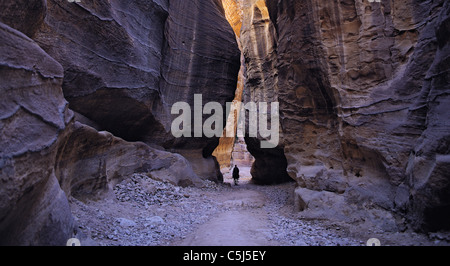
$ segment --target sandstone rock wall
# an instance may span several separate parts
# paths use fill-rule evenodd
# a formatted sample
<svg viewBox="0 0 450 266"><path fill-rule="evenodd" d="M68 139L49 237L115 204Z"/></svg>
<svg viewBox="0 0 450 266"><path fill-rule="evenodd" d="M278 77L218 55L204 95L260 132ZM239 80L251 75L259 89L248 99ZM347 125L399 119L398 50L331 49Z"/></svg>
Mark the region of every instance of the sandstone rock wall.
<svg viewBox="0 0 450 266"><path fill-rule="evenodd" d="M258 103L263 101L269 103L278 101L278 89L277 50L277 38L276 29L270 18L269 10L264 1L256 0L243 0L243 23L241 33L241 44L245 58L246 67L244 95L243 100L245 103L252 102ZM287 166L287 161L284 154L283 143L272 149L261 149L260 143L263 138L252 138L246 137L247 150L256 158L251 170L252 177L254 182L260 184L268 184L279 183L292 180L286 172ZM247 126L249 122L247 115Z"/></svg>
<svg viewBox="0 0 450 266"><path fill-rule="evenodd" d="M63 245L73 232L73 221L67 197L91 198L100 197L117 182L135 172L144 172L156 179L183 186L201 184L201 179L220 179L217 162L211 155L220 140L203 138L174 139L169 132L172 117L169 109L174 102L183 101L193 105L193 94L202 94L204 103L214 101L223 104L234 99L240 62L240 54L233 29L239 33L245 60L245 102L280 101L282 141L275 149L260 149L260 138L246 138L247 149L256 157L251 171L255 182L266 184L293 179L297 181L296 205L305 217L332 219L395 231L411 224L414 229L435 231L450 228L449 172L450 168L449 74L450 56L450 2L442 0L383 0L379 3L360 0L327 1L323 0L247 0L225 1L229 6L242 7L242 21L228 13L233 27L226 21L222 1L145 0L123 1L119 0L70 2L52 0L0 1L0 122L0 245Z"/></svg>
<svg viewBox="0 0 450 266"><path fill-rule="evenodd" d="M234 145L231 155L233 165L237 165L239 167L246 167L248 168L252 166L254 162L254 157L248 152L246 143L245 142L244 138L238 138Z"/></svg>
<svg viewBox="0 0 450 266"><path fill-rule="evenodd" d="M34 0L30 1L0 1L0 8L9 12L1 12L0 21L16 29L0 24L0 73L1 81L0 121L1 139L0 176L3 184L0 188L0 245L64 245L73 232L73 222L67 200L70 196L93 199L101 197L116 183L136 172L145 172L153 178L182 186L202 185L201 179L218 179L218 167L213 157L208 158L217 144L217 139L186 139L175 141L170 132L170 109L172 102L183 101L193 104L193 93L202 93L205 103L212 100L223 103L233 98L236 84L240 53L231 28L225 19L221 2L216 0L191 2L174 0L98 1L85 1L79 2ZM163 149L181 149L189 160L189 151L196 151L192 163L180 155ZM208 173L194 171L199 168L197 164L210 166Z"/></svg>
<svg viewBox="0 0 450 266"><path fill-rule="evenodd" d="M160 111L168 115L173 104L179 101L184 101L194 107L194 94L202 94L203 105L209 102L217 102L224 106L226 102L230 102L234 99L240 63L240 51L232 28L226 19L221 0L207 1L198 0L194 1L172 0L169 6L169 14L165 28L165 45L162 51L163 59L161 67L161 74L160 89L163 100ZM203 178L216 181L222 179L222 175L218 166L217 160L212 156L213 152L219 144L219 138L181 138L168 141L164 147L182 154L193 164L197 174ZM173 117L166 115L165 126L168 131ZM204 116L204 121L209 117Z"/></svg>
<svg viewBox="0 0 450 266"><path fill-rule="evenodd" d="M194 172L188 161L179 154L175 154L152 148L141 142L127 142L105 131L100 132L79 122L70 123L68 132L60 137L55 163L55 170L60 185L67 194L79 198L98 199L111 190L118 182L134 173L147 173L157 180L166 181L178 186L201 185L201 180Z"/></svg>
<svg viewBox="0 0 450 266"><path fill-rule="evenodd" d="M161 75L160 88L163 99L163 107L169 113L173 103L184 100L193 106L194 102L194 94L202 94L203 103L212 102L220 102L224 107L226 102L230 102L234 99L240 63L240 53L233 30L224 16L224 10L220 0L204 1L199 0L193 1L171 0L169 7L169 16L166 21L165 32L165 45L162 52L163 58L161 69ZM193 140L178 139L173 146L195 146L203 148L206 142L212 142L204 137ZM170 129L171 118L165 126Z"/></svg>
<svg viewBox="0 0 450 266"><path fill-rule="evenodd" d="M43 22L46 15L47 6L45 0L16 0L18 1L0 0L0 10L2 10L0 21L9 26L20 31L29 37L32 38L37 31L41 26Z"/></svg>
<svg viewBox="0 0 450 266"><path fill-rule="evenodd" d="M106 132L99 132L92 128L74 121L72 112L63 96L62 85L64 75L62 66L47 54L33 41L21 33L1 23L1 93L1 159L0 169L2 184L0 192L0 244L31 245L63 245L71 235L73 223L67 200L68 196L95 198L102 192L106 192L122 179L136 172L146 172L155 179L167 181L179 186L201 185L201 179L195 174L187 160L180 155L154 149L143 143L129 143Z"/></svg>
<svg viewBox="0 0 450 266"><path fill-rule="evenodd" d="M0 162L0 245L13 244L61 244L70 237L73 223L67 199L64 193L60 188L54 170L54 166L59 136L66 128L73 115L68 108L68 102L64 99L61 87L63 76L63 68L59 63L45 53L36 43L20 32L0 23Z"/></svg>
<svg viewBox="0 0 450 266"><path fill-rule="evenodd" d="M284 150L288 163L288 172L298 183L299 209L308 207L321 211L325 208L342 209L342 219L351 219L349 212L360 220L394 229L404 223L403 217L414 224L414 228L433 229L448 227L448 216L436 214L449 208L448 174L443 174L448 166L448 107L444 107L448 99L448 40L445 36L448 29L448 3L444 1L394 1L384 0L380 3L364 1L322 1L266 0L269 15L275 31L255 34L265 23L257 23L260 27L251 29L251 36L260 36L253 42L260 45L247 45L247 68L249 93L262 90L268 83L274 95L262 96L263 99L278 99L280 103ZM368 209L383 212L387 210L401 215L392 218L389 214L377 215L384 218L376 222L368 212L358 213L356 209ZM268 58L266 47L276 47L275 54ZM268 39L274 39L272 46L268 45ZM256 99L261 96L254 94L249 98ZM327 200L330 192L334 200ZM276 82L269 82L273 76ZM252 78L256 75L265 78ZM312 192L323 191L317 195Z"/></svg>
<svg viewBox="0 0 450 266"><path fill-rule="evenodd" d="M414 147L410 154L407 165L405 185L412 193L408 201L403 194L404 187L399 188L397 195L400 207L406 209L410 219L416 227L422 227L428 230L436 231L442 229L449 229L450 219L449 211L450 201L450 183L449 179L450 165L449 148L450 138L449 107L450 99L449 95L450 73L449 69L450 63L450 4L447 0L441 9L431 32L436 34L437 51L430 67L426 73L420 95L415 104L417 110L426 107L426 117L425 128L418 139L414 141Z"/></svg>
<svg viewBox="0 0 450 266"><path fill-rule="evenodd" d="M65 96L73 110L99 125L101 130L105 130L128 141L141 141L175 151L182 150L189 150L197 156L210 157L218 141L217 139L200 138L174 139L170 131L172 122L175 117L170 114L172 104L181 101L194 105L194 94L202 94L203 103L214 101L222 104L233 99L239 63L239 51L232 29L224 17L224 11L219 0L190 2L174 0L168 1L140 1L109 1L72 3L57 1L48 1L46 20L34 39L65 68L65 76L63 86ZM218 171L208 174L197 172L205 179L217 180ZM208 163L215 167L214 158L206 158ZM190 160L195 164L199 160Z"/></svg>
<svg viewBox="0 0 450 266"><path fill-rule="evenodd" d="M159 89L158 90L164 35L164 25L167 14L167 1L84 1L72 3L65 1L47 1L47 12L45 20L33 39L50 55L64 66L64 81L63 85L64 95L69 102L72 109L97 123L105 130L130 141L142 140L147 136L164 133L161 123L157 121L156 114L152 111L160 100Z"/></svg>

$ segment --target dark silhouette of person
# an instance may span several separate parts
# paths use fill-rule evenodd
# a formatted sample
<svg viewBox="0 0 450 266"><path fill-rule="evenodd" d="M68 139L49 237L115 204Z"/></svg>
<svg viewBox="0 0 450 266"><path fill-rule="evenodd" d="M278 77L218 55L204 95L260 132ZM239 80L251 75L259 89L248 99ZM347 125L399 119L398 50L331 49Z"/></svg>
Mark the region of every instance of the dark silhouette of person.
<svg viewBox="0 0 450 266"><path fill-rule="evenodd" d="M234 184L237 185L238 185L239 175L239 169L235 164L233 171L232 176L234 180Z"/></svg>

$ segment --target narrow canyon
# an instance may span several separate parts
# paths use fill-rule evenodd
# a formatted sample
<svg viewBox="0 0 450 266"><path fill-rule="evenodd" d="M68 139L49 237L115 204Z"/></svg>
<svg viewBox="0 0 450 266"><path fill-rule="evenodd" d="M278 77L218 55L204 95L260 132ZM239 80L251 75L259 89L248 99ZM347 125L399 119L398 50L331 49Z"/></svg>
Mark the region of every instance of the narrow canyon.
<svg viewBox="0 0 450 266"><path fill-rule="evenodd" d="M295 246L318 245L364 246L369 238L378 238L384 245L450 245L450 2L445 0L304 0L104 0L71 2L66 0L0 0L0 246L64 246L69 239L78 238L82 245L128 246L223 245L270 245ZM198 135L196 129L210 122L207 103L214 103L229 111L214 115L224 122L214 124L214 129L224 133L219 136ZM267 122L272 131L279 127L276 147L263 148L268 138L265 134L253 135L249 125L270 116ZM189 131L181 137L173 135L173 122L186 115L195 117L199 94L204 108L202 120L182 124ZM248 103L277 105L253 116L244 108ZM192 114L174 114L173 106L183 103L192 108ZM240 169L239 185L234 185L232 172L235 165Z"/></svg>

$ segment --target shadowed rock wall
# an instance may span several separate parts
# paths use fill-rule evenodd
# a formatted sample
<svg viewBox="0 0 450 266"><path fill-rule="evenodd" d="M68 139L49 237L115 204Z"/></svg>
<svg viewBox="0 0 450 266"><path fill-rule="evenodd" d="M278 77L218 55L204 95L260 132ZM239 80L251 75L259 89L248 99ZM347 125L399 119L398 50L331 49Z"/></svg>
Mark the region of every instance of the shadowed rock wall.
<svg viewBox="0 0 450 266"><path fill-rule="evenodd" d="M224 17L224 11L220 1L139 0L133 1L85 1L79 2L34 0L30 1L0 1L0 6L4 12L0 15L0 73L1 81L0 121L1 139L0 176L3 184L0 188L0 245L64 245L73 232L73 223L66 197L97 198L108 192L114 184L136 172L144 172L156 179L183 186L202 185L202 179L220 179L218 165L211 155L219 140L202 138L175 140L170 132L171 119L170 110L172 103L183 101L193 104L193 93L201 93L205 103L213 100L222 104L233 99L240 62L240 53L231 27ZM181 149L187 158L164 150ZM211 167L208 173L197 171L199 165ZM189 151L196 156L191 160Z"/></svg>

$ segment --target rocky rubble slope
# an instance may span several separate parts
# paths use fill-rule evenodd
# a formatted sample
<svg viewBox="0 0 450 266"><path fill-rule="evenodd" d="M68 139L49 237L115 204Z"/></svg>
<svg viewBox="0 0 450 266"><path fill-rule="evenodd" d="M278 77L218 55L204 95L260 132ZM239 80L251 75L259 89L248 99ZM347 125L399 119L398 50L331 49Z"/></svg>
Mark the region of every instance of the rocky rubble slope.
<svg viewBox="0 0 450 266"><path fill-rule="evenodd" d="M69 198L75 219L76 227L76 237L80 239L83 245L130 246L155 246L168 245L176 238L182 238L187 236L193 228L205 222L211 216L217 213L217 202L212 198L208 198L201 194L202 190L191 187L182 188L167 182L156 181L145 174L135 174L116 185L108 196L100 201L81 201L75 198ZM204 191L214 191L218 188L212 183L204 183Z"/></svg>
<svg viewBox="0 0 450 266"><path fill-rule="evenodd" d="M166 182L156 181L146 174L135 174L116 185L109 195L100 201L69 199L75 217L76 235L81 241L82 245L116 246L197 245L213 244L220 245L235 245L248 244L294 246L365 246L369 238L378 237L383 245L448 245L448 235L441 234L389 233L373 228L362 230L352 225L321 220L300 219L293 211L293 189L295 185L293 182L272 186L259 186L243 183L239 186L229 186L231 179L226 179L224 185L207 181L203 187L178 187Z"/></svg>

